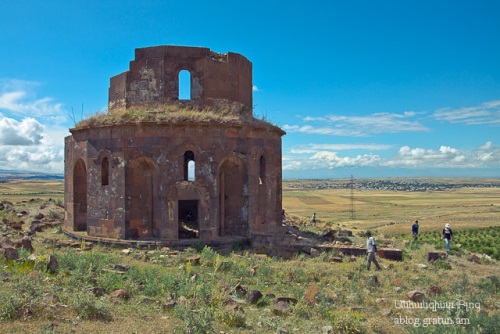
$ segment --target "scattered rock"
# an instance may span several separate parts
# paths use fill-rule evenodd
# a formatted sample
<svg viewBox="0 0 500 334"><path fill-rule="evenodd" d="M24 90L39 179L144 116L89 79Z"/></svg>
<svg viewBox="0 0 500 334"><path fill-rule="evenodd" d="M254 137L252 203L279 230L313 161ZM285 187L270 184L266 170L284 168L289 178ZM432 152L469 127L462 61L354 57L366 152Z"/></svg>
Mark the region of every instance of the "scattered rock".
<svg viewBox="0 0 500 334"><path fill-rule="evenodd" d="M392 310L390 309L382 309L381 312L382 315L385 316L391 316L392 314Z"/></svg>
<svg viewBox="0 0 500 334"><path fill-rule="evenodd" d="M334 241L336 235L336 231L334 230L329 230L323 234L323 238L324 238L330 241Z"/></svg>
<svg viewBox="0 0 500 334"><path fill-rule="evenodd" d="M16 248L12 246L4 245L0 250L0 254L4 256L6 259L13 260L17 260L19 257L18 253Z"/></svg>
<svg viewBox="0 0 500 334"><path fill-rule="evenodd" d="M128 265L120 264L116 264L114 267L114 269L120 271L125 272L129 270L130 268L130 266Z"/></svg>
<svg viewBox="0 0 500 334"><path fill-rule="evenodd" d="M259 300L263 297L263 294L258 290L250 290L248 294L248 299L251 304L257 304Z"/></svg>
<svg viewBox="0 0 500 334"><path fill-rule="evenodd" d="M47 263L47 268L50 272L55 273L57 272L58 268L58 262L55 256L51 255L49 257L48 265Z"/></svg>
<svg viewBox="0 0 500 334"><path fill-rule="evenodd" d="M343 262L343 258L341 257L339 257L335 256L337 257L332 257L331 260L332 262L341 263Z"/></svg>
<svg viewBox="0 0 500 334"><path fill-rule="evenodd" d="M440 259L446 259L447 256L446 252L438 252L434 251L432 252L427 252L427 260L428 262Z"/></svg>
<svg viewBox="0 0 500 334"><path fill-rule="evenodd" d="M474 254L468 258L468 261L473 262L479 264L481 264L481 259L476 255Z"/></svg>
<svg viewBox="0 0 500 334"><path fill-rule="evenodd" d="M411 301L416 302L421 302L425 295L423 292L416 290L412 290L414 291L409 291L407 294L407 296Z"/></svg>
<svg viewBox="0 0 500 334"><path fill-rule="evenodd" d="M167 303L162 304L163 311L164 310L168 310L172 309L178 304L177 301L173 300L174 301L171 301Z"/></svg>
<svg viewBox="0 0 500 334"><path fill-rule="evenodd" d="M191 264L196 266L200 265L200 261L201 257L199 256L193 256L195 257L190 257L186 258L186 262L191 262Z"/></svg>
<svg viewBox="0 0 500 334"><path fill-rule="evenodd" d="M110 297L114 298L127 300L130 298L130 294L127 290L123 289L119 289L114 291L110 294Z"/></svg>
<svg viewBox="0 0 500 334"><path fill-rule="evenodd" d="M438 295L439 295L443 292L442 291L441 287L438 286L434 284L431 284L429 287L428 292L429 290L429 295L433 296Z"/></svg>
<svg viewBox="0 0 500 334"><path fill-rule="evenodd" d="M360 312L364 310L364 307L358 306L351 306L353 307L349 307L349 310L352 312Z"/></svg>
<svg viewBox="0 0 500 334"><path fill-rule="evenodd" d="M371 276L370 277L370 281L371 285L375 286L379 286L380 284L378 277L375 275Z"/></svg>
<svg viewBox="0 0 500 334"><path fill-rule="evenodd" d="M292 310L291 308L286 302L282 301L278 301L273 304L273 313L277 315L286 315L290 314Z"/></svg>
<svg viewBox="0 0 500 334"><path fill-rule="evenodd" d="M97 297L100 297L104 295L105 291L105 289L101 287L93 287L88 289L88 291L92 293Z"/></svg>
<svg viewBox="0 0 500 334"><path fill-rule="evenodd" d="M331 326L323 326L322 329L322 334L333 334L333 327Z"/></svg>
<svg viewBox="0 0 500 334"><path fill-rule="evenodd" d="M279 297L274 299L274 303L280 302L284 302L288 304L297 304L298 300L296 298L290 297Z"/></svg>
<svg viewBox="0 0 500 334"><path fill-rule="evenodd" d="M239 297L243 297L247 295L248 291L249 290L245 287L239 284L237 284L234 289L235 289L236 293Z"/></svg>
<svg viewBox="0 0 500 334"><path fill-rule="evenodd" d="M422 269L428 269L428 266L424 264L420 264L422 263L416 265L418 266L418 267Z"/></svg>
<svg viewBox="0 0 500 334"><path fill-rule="evenodd" d="M23 239L21 241L21 247L25 249L31 253L35 250L34 249L32 245L32 242L31 238L27 237L23 237Z"/></svg>

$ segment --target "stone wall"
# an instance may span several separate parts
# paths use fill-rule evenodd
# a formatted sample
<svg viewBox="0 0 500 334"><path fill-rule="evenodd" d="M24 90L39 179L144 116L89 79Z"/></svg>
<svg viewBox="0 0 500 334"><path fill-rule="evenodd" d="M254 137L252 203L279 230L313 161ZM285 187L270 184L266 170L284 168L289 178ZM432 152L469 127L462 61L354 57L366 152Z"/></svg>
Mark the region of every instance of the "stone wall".
<svg viewBox="0 0 500 334"><path fill-rule="evenodd" d="M252 64L242 55L236 53L218 54L207 48L168 46L160 46L158 47L138 48L135 52L135 60L130 62L130 70L111 78L109 92L109 111L137 106L165 104L179 101L179 72L186 69L191 75L191 99L182 102L202 108L209 106L217 109L222 107L236 109L251 116L252 104Z"/></svg>
<svg viewBox="0 0 500 334"><path fill-rule="evenodd" d="M66 182L67 214L66 229L77 231L78 214L73 211L74 204L71 199L81 195L75 191L75 185L82 176L77 166L84 165L86 169L88 210L86 214L89 235L125 239L146 239L150 238L170 240L178 238L179 201L198 201L197 218L199 226L200 239L209 240L225 235L250 237L252 233L275 233L281 224L281 131L269 131L265 128L237 126L188 124L162 125L151 123L72 130L73 135L66 138L66 162L76 167L66 169L66 179L76 182ZM192 152L195 165L195 180L186 181L185 152ZM103 161L108 161L107 175L107 184L103 184Z"/></svg>

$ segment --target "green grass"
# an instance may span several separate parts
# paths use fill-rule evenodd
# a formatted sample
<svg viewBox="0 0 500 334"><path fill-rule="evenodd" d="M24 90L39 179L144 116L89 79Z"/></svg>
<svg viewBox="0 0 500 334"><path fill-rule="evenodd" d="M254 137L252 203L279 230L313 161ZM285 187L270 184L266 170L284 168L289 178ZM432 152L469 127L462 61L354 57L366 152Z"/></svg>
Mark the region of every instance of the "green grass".
<svg viewBox="0 0 500 334"><path fill-rule="evenodd" d="M477 253L488 255L497 260L500 260L500 226L493 226L486 228L461 230L459 231L454 230L454 237L455 241L451 243L451 250L457 252L461 250L466 250ZM439 248L444 247L444 242L439 232L427 232L420 235L420 241L431 244Z"/></svg>
<svg viewBox="0 0 500 334"><path fill-rule="evenodd" d="M365 257L359 257L353 262L347 257L340 263L333 263L334 252L322 253L315 257L300 253L290 259L265 256L244 249L241 245L219 252L201 243L175 253L151 249L133 249L131 255L123 255L120 246L95 245L90 252L69 248L54 248L53 243L42 241L68 238L56 228L48 228L34 236L33 243L38 261L30 261L27 250L19 250L20 260L9 261L0 256L0 328L7 333L215 333L276 333L281 328L290 333L321 333L324 326L331 326L334 333L466 333L493 333L500 325L500 271L497 260L484 261L481 265L468 261L464 250L498 246L499 227L470 229L454 229L455 237L451 254L447 259L426 263L426 251L445 248L438 232L423 232L417 242L411 242L410 224L406 230L399 229L399 238L374 229L376 241L404 250L404 260L400 262L379 259L384 271L366 271ZM408 300L407 293L417 289L425 293L424 302L455 302L459 300L480 304L481 311L410 309L395 308L396 300ZM394 323L398 317L420 319L447 317L468 319L469 324L448 326L429 324L426 328ZM46 216L51 211L60 216L62 209L54 202L23 203L34 215L43 205ZM294 299L287 314L275 313L272 295ZM257 304L251 304L246 296L236 293L238 284L249 290L258 290L265 295ZM334 229L350 229L354 233L349 239L356 243L364 243L363 226L355 229L334 223ZM318 226L300 226L301 235L321 234L326 220L321 220ZM59 261L59 269L55 274L47 271L45 261L51 254ZM130 299L112 298L109 294L118 289L128 290ZM112 270L116 264L128 265L131 269L122 273ZM92 294L90 290L97 287L104 289L102 297ZM199 255L200 263L187 260ZM431 286L437 286L435 295L429 292ZM16 239L19 234L8 232ZM16 209L24 209L16 202ZM373 276L377 276L378 283L374 283ZM428 269L419 267L424 262Z"/></svg>

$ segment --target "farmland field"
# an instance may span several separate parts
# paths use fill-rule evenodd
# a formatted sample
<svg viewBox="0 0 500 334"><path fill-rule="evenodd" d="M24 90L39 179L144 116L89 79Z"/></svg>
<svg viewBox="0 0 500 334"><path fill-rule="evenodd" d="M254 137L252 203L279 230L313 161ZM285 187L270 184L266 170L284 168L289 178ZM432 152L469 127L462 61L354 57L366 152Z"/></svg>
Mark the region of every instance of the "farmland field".
<svg viewBox="0 0 500 334"><path fill-rule="evenodd" d="M34 198L48 199L50 198L63 200L64 196L64 185L63 181L53 181L31 180L14 180L16 181L0 182L0 201L5 200L12 202L27 200Z"/></svg>
<svg viewBox="0 0 500 334"><path fill-rule="evenodd" d="M367 229L372 229L387 235L398 235L410 232L412 223L418 218L421 232L440 231L447 222L455 229L464 229L479 228L491 226L500 226L500 187L473 187L454 188L437 191L401 191L373 189L321 189L301 188L301 183L297 181L289 182L284 180L283 187L283 207L288 215L300 220L309 221L314 211L322 226L338 226L362 230Z"/></svg>

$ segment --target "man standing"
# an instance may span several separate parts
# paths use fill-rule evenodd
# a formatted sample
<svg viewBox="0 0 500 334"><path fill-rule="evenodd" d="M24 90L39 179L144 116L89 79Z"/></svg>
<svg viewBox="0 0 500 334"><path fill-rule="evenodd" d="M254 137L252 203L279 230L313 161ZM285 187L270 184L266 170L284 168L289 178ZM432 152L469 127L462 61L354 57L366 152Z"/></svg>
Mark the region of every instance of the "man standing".
<svg viewBox="0 0 500 334"><path fill-rule="evenodd" d="M381 270L381 268L377 260L376 261L375 252L377 251L376 244L374 239L371 235L371 231L367 231L366 230L365 235L367 238L367 251L368 255L367 260L367 270L370 270L371 262L373 262L377 268L377 270Z"/></svg>
<svg viewBox="0 0 500 334"><path fill-rule="evenodd" d="M412 226L412 232L414 237L414 241L416 241L418 238L418 231L419 227L418 220L416 220L414 224Z"/></svg>
<svg viewBox="0 0 500 334"><path fill-rule="evenodd" d="M445 242L445 248L448 253L450 250L450 241L454 241L454 239L452 231L450 227L450 224L446 224L444 229L443 230L442 235L443 239Z"/></svg>

